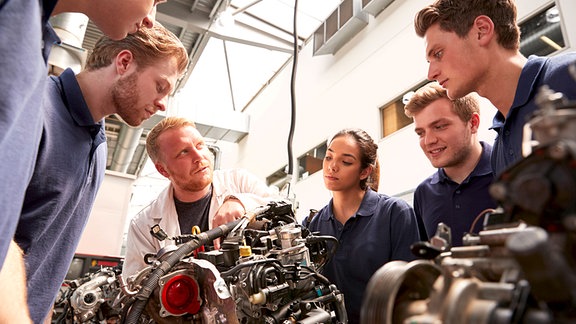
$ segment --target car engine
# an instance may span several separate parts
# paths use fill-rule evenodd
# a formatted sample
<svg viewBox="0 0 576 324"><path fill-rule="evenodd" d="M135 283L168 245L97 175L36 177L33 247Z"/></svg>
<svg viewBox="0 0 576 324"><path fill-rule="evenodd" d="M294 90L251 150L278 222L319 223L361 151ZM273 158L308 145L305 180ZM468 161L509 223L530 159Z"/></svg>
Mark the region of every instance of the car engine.
<svg viewBox="0 0 576 324"><path fill-rule="evenodd" d="M347 317L342 293L319 272L333 254L336 244L329 251L327 241L337 242L334 237L316 235L297 223L290 203L283 201L274 201L248 214L243 218L203 233L184 235L172 238L177 244L167 246L154 255L146 255L148 266L129 278L123 278L119 269L103 268L82 278L64 283L55 306L54 323L332 323L347 323ZM159 228L153 228L150 233L160 240L166 239L167 235ZM221 248L217 250L208 248L215 238L222 238Z"/></svg>
<svg viewBox="0 0 576 324"><path fill-rule="evenodd" d="M52 323L57 324L86 323L105 323L110 324L118 322L120 312L112 307L115 300L120 291L119 283L116 277L122 273L120 267L104 267L93 273L89 273L82 277L77 279L64 281L60 289L55 302L52 319Z"/></svg>

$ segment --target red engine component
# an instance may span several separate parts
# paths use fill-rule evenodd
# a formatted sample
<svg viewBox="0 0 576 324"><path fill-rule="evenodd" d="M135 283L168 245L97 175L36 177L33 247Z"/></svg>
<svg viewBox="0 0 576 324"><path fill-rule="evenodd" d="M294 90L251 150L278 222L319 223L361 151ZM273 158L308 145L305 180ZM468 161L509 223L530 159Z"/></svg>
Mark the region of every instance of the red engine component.
<svg viewBox="0 0 576 324"><path fill-rule="evenodd" d="M200 291L198 283L194 278L184 274L177 274L169 279L163 286L161 290L161 304L167 313L177 316L185 314L196 314L200 309L202 302L200 295Z"/></svg>

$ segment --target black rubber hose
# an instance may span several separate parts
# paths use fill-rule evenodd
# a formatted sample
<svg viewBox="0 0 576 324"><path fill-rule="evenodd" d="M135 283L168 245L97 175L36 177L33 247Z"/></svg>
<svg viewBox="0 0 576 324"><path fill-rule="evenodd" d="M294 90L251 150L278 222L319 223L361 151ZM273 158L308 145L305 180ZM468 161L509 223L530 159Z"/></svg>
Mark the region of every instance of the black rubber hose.
<svg viewBox="0 0 576 324"><path fill-rule="evenodd" d="M316 264L316 266L319 272L321 272L323 268L330 260L335 254L339 245L339 242L335 237L327 235L322 235L314 236L316 235L311 235L306 237L306 244L309 244L319 242L331 241L332 243L326 259L322 264Z"/></svg>
<svg viewBox="0 0 576 324"><path fill-rule="evenodd" d="M196 235L192 240L183 244L175 251L155 269L151 273L144 283L138 293L134 296L135 300L130 308L126 318L123 323L130 324L135 324L140 317L150 296L158 284L159 278L165 274L183 258L191 253L202 245L209 243L218 238L226 235L242 221L247 221L243 218L231 222Z"/></svg>

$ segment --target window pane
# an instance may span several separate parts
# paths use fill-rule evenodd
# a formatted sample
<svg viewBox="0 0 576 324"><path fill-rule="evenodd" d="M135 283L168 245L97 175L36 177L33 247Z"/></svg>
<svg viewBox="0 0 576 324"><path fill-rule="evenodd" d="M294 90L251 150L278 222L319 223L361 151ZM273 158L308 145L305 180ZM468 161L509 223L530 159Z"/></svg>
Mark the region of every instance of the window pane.
<svg viewBox="0 0 576 324"><path fill-rule="evenodd" d="M564 36L563 38L561 27L561 18L560 13L556 6L549 7L520 25L521 35L520 50L523 55L528 56L534 54L542 56L545 56L565 47Z"/></svg>
<svg viewBox="0 0 576 324"><path fill-rule="evenodd" d="M412 123L412 119L408 117L404 114L404 105L401 98L400 98L382 109L381 113L382 117L383 133L383 138L406 126Z"/></svg>

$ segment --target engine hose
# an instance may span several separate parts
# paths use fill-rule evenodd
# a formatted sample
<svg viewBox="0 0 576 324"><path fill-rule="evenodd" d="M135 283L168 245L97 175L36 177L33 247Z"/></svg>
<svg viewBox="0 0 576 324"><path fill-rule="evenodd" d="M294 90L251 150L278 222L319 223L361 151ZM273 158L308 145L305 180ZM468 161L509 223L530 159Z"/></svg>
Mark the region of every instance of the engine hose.
<svg viewBox="0 0 576 324"><path fill-rule="evenodd" d="M306 239L306 244L308 244L320 242L331 241L330 249L327 256L325 261L321 264L317 264L317 268L319 273L335 254L337 249L339 245L339 242L335 237L331 236L326 236L318 235L316 236L307 236Z"/></svg>
<svg viewBox="0 0 576 324"><path fill-rule="evenodd" d="M334 305L335 309L334 310L338 319L341 320L336 323L347 323L348 321L348 317L347 312L345 307L344 298L343 294L340 292L334 284L331 284L330 287L332 291L332 294L335 298Z"/></svg>
<svg viewBox="0 0 576 324"><path fill-rule="evenodd" d="M331 236L328 236L317 235L313 236L310 236L306 237L306 243L313 243L327 241L331 241L333 244L332 249L331 247L330 253L331 255L335 254L339 244L339 242L335 237Z"/></svg>
<svg viewBox="0 0 576 324"><path fill-rule="evenodd" d="M67 314L70 309L70 307L69 303L65 303L63 307L63 310L59 317L56 319L55 323L59 324L64 323L66 323L66 318ZM73 314L73 309L72 312Z"/></svg>
<svg viewBox="0 0 576 324"><path fill-rule="evenodd" d="M321 274L317 271L307 266L302 266L313 273L311 274L325 285L330 287L331 283L328 278Z"/></svg>
<svg viewBox="0 0 576 324"><path fill-rule="evenodd" d="M133 324L137 322L141 315L150 296L158 284L159 279L165 274L184 257L190 254L199 247L227 234L238 225L241 221L249 221L245 218L241 218L218 227L196 235L192 240L183 244L176 250L154 270L143 284L141 290L134 296L135 300L129 310L126 319L122 322L128 324Z"/></svg>
<svg viewBox="0 0 576 324"><path fill-rule="evenodd" d="M272 319L274 324L275 323L282 323L282 319L286 318L288 317L288 313L291 309L292 305L292 303L288 303L283 306L280 307L277 311L273 312L270 316Z"/></svg>
<svg viewBox="0 0 576 324"><path fill-rule="evenodd" d="M121 318L121 323L125 323L126 322L125 319L128 318L128 315L131 308L135 301L136 300L132 298L130 299L129 299L123 307L122 309Z"/></svg>
<svg viewBox="0 0 576 324"><path fill-rule="evenodd" d="M78 287L75 292L81 293L81 292L89 290L93 290L102 286L108 283L110 277L108 274L100 273L102 274L87 282Z"/></svg>
<svg viewBox="0 0 576 324"><path fill-rule="evenodd" d="M275 218L276 218L275 221L279 223L280 221L284 221L286 223L284 224L297 223L297 221L295 217L291 215L288 215L284 214L282 215L276 215Z"/></svg>
<svg viewBox="0 0 576 324"><path fill-rule="evenodd" d="M330 323L331 321L331 314L323 309L318 309L318 308L307 313L307 317L303 318L296 322L298 324L305 324L326 323Z"/></svg>
<svg viewBox="0 0 576 324"><path fill-rule="evenodd" d="M305 303L308 302L313 303L332 304L334 308L333 310L336 314L337 322L335 323L348 323L348 318L347 313L343 299L344 297L334 284L330 284L329 288L332 293L321 296L309 301L302 300L301 302ZM318 323L318 321L302 320L304 321L299 321L296 323Z"/></svg>
<svg viewBox="0 0 576 324"><path fill-rule="evenodd" d="M249 261L239 264L235 266L231 269L220 273L221 277L225 278L232 275L242 268L249 267L260 264L265 263L269 263L273 266L278 269L280 269L284 266L279 262L281 261L273 259L272 260L268 259L260 259L262 260L257 260Z"/></svg>
<svg viewBox="0 0 576 324"><path fill-rule="evenodd" d="M267 279L268 279L268 275L273 272L279 275L278 276L277 280L280 282L278 283L282 283L286 282L284 274L281 269L276 268L273 264L272 267L262 267L258 270L256 274L256 278L257 280L253 283L257 287L253 287L254 291L259 291L264 288L268 286Z"/></svg>

